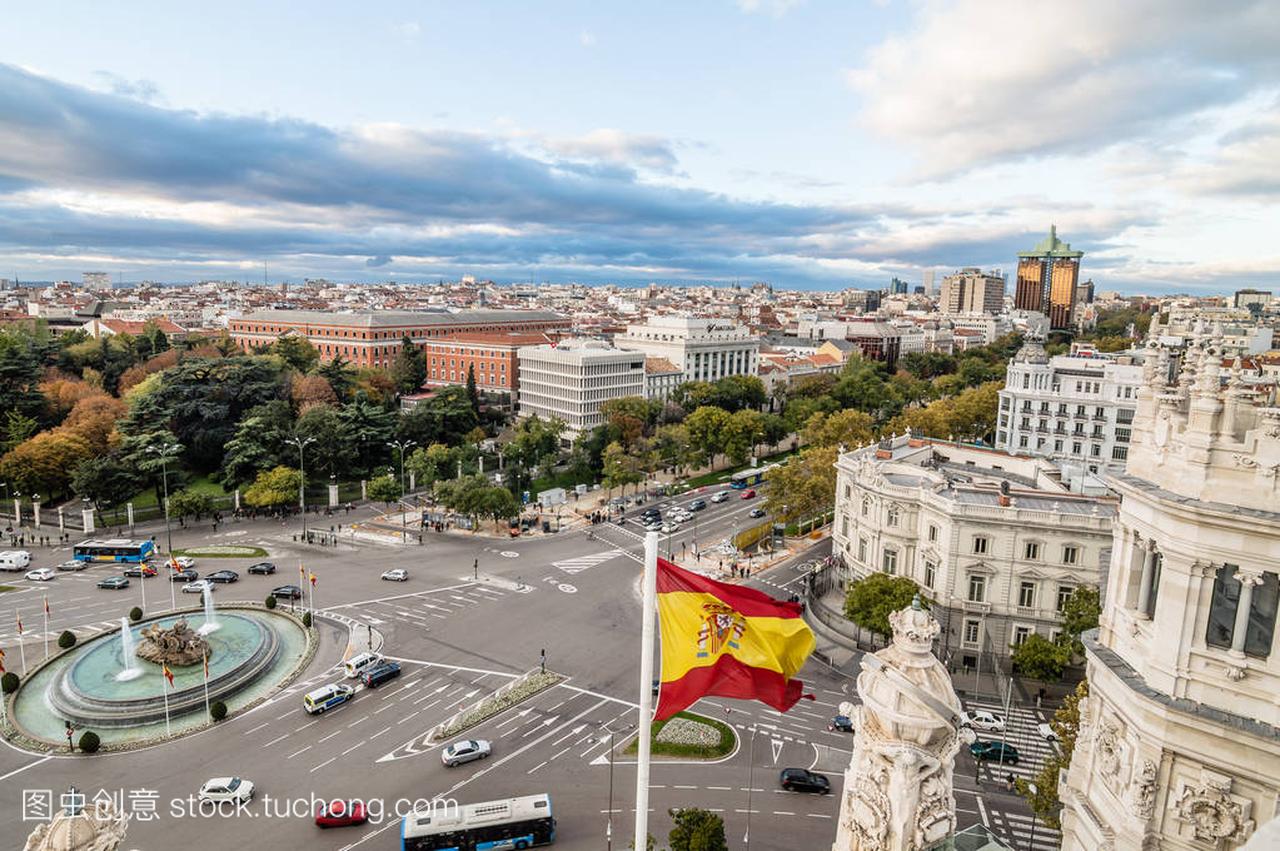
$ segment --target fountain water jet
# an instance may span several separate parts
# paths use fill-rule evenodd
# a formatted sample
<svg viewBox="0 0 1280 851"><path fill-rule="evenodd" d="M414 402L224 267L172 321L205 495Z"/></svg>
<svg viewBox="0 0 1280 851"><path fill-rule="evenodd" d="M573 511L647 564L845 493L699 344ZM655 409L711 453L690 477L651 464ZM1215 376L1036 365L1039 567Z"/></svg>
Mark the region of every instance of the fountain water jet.
<svg viewBox="0 0 1280 851"><path fill-rule="evenodd" d="M204 608L204 624L196 631L201 635L208 635L218 630L220 625L216 622L212 594L212 586L206 585L202 593Z"/></svg>
<svg viewBox="0 0 1280 851"><path fill-rule="evenodd" d="M135 679L142 674L142 670L138 667L135 655L135 641L127 617L121 617L121 640L124 669L115 675L115 680L121 682L129 681Z"/></svg>

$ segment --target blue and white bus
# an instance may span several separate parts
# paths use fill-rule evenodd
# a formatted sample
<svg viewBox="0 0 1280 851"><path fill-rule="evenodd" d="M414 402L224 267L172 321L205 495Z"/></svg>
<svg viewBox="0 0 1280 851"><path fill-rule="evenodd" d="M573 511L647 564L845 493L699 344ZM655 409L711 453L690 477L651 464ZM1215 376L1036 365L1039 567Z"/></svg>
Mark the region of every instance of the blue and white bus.
<svg viewBox="0 0 1280 851"><path fill-rule="evenodd" d="M741 490L758 484L764 479L764 469L751 468L731 474L730 488Z"/></svg>
<svg viewBox="0 0 1280 851"><path fill-rule="evenodd" d="M466 805L442 806L409 814L402 821L402 851L505 851L552 844L555 838L555 823L548 794L542 794Z"/></svg>
<svg viewBox="0 0 1280 851"><path fill-rule="evenodd" d="M74 545L73 556L75 560L89 562L119 562L140 563L149 559L156 550L151 540L109 539L107 540L86 540Z"/></svg>

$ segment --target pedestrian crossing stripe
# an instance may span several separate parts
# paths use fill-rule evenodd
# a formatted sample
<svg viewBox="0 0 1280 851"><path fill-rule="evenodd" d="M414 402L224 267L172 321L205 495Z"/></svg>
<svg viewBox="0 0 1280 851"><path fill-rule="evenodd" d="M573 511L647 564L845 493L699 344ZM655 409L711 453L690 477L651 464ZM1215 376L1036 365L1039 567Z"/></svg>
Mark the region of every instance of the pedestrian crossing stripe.
<svg viewBox="0 0 1280 851"><path fill-rule="evenodd" d="M622 555L623 551L619 549L614 549L599 553L553 562L554 567L564 572L572 575L586 570Z"/></svg>

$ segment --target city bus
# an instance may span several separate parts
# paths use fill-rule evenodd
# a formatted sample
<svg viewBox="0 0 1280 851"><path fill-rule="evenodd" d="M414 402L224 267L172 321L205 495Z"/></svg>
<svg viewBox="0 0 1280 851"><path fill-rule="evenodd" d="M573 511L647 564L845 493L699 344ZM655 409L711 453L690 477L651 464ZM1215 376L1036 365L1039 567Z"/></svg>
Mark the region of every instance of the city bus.
<svg viewBox="0 0 1280 851"><path fill-rule="evenodd" d="M402 820L401 851L503 851L552 844L555 838L555 823L548 794L541 794L466 805L434 806L429 810L411 813Z"/></svg>
<svg viewBox="0 0 1280 851"><path fill-rule="evenodd" d="M732 474L730 482L730 487L734 489L742 490L756 485L763 481L765 471L763 469L754 468L743 470Z"/></svg>
<svg viewBox="0 0 1280 851"><path fill-rule="evenodd" d="M98 562L102 561L139 563L148 560L156 550L151 540L109 539L107 540L86 540L74 545L73 556L75 560L90 562Z"/></svg>

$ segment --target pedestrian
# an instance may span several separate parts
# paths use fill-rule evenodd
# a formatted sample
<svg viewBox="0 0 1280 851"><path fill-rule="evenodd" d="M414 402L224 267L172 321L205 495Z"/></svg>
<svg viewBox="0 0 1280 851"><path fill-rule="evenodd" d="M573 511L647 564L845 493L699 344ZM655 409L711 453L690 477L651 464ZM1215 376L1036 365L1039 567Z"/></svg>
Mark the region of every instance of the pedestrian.
<svg viewBox="0 0 1280 851"><path fill-rule="evenodd" d="M1011 793L1015 791L1016 785L1016 781L1014 776L1011 772L1007 774L1006 779L1007 790Z"/></svg>

